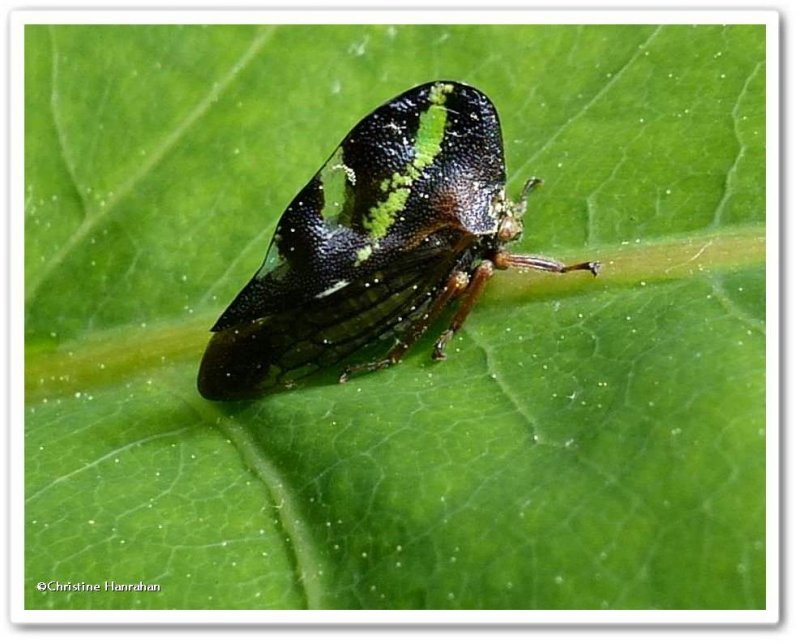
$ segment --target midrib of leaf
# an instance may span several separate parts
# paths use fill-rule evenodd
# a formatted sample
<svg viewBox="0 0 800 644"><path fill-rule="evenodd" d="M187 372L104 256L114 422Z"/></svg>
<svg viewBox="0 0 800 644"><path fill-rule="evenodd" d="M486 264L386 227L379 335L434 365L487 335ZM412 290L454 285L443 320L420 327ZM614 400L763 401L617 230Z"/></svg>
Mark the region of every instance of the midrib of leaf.
<svg viewBox="0 0 800 644"><path fill-rule="evenodd" d="M596 259L602 262L602 272L598 278L575 274L562 276L512 271L496 276L480 306L524 300L548 300L587 293L602 287L621 290L659 282L723 273L763 264L766 254L764 226L746 226L708 235L683 238L666 238L652 242L632 243L593 249L589 258L586 250L562 253L564 260ZM129 379L165 364L191 360L198 361L209 335L206 328L221 311L210 310L190 319L165 320L162 324L145 328L122 327L102 332L91 333L57 348L27 351L25 369L26 397L31 400L101 387Z"/></svg>
<svg viewBox="0 0 800 644"><path fill-rule="evenodd" d="M84 206L84 217L80 224L51 257L41 270L27 279L25 299L26 306L34 299L41 286L72 252L101 224L114 216L116 206L150 173L185 134L211 107L261 50L275 30L274 26L262 27L246 49L224 76L213 82L210 90L186 115L124 182L112 191L102 207L89 207L80 191L73 165L70 161L66 141L60 121L58 110L59 104L56 84L58 79L57 53L53 39L51 89L51 111L59 141L60 150L72 182Z"/></svg>

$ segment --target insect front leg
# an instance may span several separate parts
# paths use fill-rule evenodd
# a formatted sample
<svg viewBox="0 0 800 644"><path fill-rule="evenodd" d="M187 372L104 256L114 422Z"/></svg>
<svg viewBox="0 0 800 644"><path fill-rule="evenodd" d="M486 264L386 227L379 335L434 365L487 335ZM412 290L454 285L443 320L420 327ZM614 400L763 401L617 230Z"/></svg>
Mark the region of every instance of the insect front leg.
<svg viewBox="0 0 800 644"><path fill-rule="evenodd" d="M477 301L493 274L494 266L492 261L483 260L474 271L465 290L464 299L455 313L447 330L441 334L435 343L432 355L433 359L440 361L446 359L445 347L461 327Z"/></svg>
<svg viewBox="0 0 800 644"><path fill-rule="evenodd" d="M581 270L590 271L595 277L599 273L600 267L600 263L596 261L583 262L569 265L551 259L533 256L512 254L502 250L496 253L493 260L495 266L499 269L503 270L514 267L519 268L531 268L548 272L563 273Z"/></svg>
<svg viewBox="0 0 800 644"><path fill-rule="evenodd" d="M376 361L350 366L345 369L340 376L339 382L344 383L354 374L374 371L389 367L399 362L411 347L439 316L449 302L463 293L471 283L470 277L462 271L457 271L451 274L445 287L437 296L426 313L412 323L395 346L391 349L385 358Z"/></svg>

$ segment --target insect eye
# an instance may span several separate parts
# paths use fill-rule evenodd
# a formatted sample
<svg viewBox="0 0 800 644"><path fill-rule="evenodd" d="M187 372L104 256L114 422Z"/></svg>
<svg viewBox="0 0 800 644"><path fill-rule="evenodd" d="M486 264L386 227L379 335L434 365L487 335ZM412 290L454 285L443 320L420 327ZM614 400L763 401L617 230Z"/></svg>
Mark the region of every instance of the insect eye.
<svg viewBox="0 0 800 644"><path fill-rule="evenodd" d="M502 219L499 225L497 236L501 242L508 242L516 240L521 236L523 228L520 222L512 216L508 215Z"/></svg>

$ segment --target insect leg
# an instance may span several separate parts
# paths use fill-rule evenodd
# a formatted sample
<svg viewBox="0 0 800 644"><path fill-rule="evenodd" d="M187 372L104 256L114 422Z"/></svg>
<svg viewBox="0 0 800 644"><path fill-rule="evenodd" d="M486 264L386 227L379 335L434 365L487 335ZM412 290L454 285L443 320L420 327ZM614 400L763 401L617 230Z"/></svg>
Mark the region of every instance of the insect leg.
<svg viewBox="0 0 800 644"><path fill-rule="evenodd" d="M449 328L439 336L434 345L432 357L436 360L446 360L445 348L447 344L461 327L493 274L494 266L493 262L485 259L474 271L465 292L464 299L452 319Z"/></svg>
<svg viewBox="0 0 800 644"><path fill-rule="evenodd" d="M342 384L355 374L379 370L397 364L419 338L442 312L447 304L462 293L471 283L469 276L460 270L451 274L444 288L435 299L426 313L411 324L397 344L391 349L385 358L377 361L350 366L345 369L340 376L339 380Z"/></svg>
<svg viewBox="0 0 800 644"><path fill-rule="evenodd" d="M563 273L580 270L584 270L591 271L595 276L599 273L600 267L600 263L595 261L585 262L567 265L555 260L533 256L512 254L502 250L496 253L494 257L494 265L499 269L503 270L514 267L521 268L531 268L548 272Z"/></svg>

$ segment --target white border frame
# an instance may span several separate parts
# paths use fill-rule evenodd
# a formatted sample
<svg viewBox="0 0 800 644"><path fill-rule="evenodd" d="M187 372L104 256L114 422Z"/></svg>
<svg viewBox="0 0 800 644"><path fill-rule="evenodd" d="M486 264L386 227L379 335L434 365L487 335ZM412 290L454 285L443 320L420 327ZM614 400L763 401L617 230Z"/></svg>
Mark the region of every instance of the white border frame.
<svg viewBox="0 0 800 644"><path fill-rule="evenodd" d="M780 474L780 334L779 301L780 292L779 193L780 186L779 115L780 55L778 11L596 11L476 10L456 11L434 10L336 10L192 11L147 9L110 11L86 10L22 10L9 13L10 138L9 167L10 209L10 344L9 348L10 420L10 621L20 624L397 624L567 624L645 624L652 625L729 624L777 624L780 617L780 498L779 494ZM744 611L661 610L655 611L568 611L538 610L478 611L458 610L366 611L238 610L26 610L23 605L24 563L24 377L24 363L24 306L14 304L24 302L24 218L17 215L24 211L24 26L49 23L70 24L207 24L225 23L322 24L587 24L765 24L767 31L766 54L767 96L766 129L767 155L767 314L766 325L767 351L767 504L766 509L767 597L766 610Z"/></svg>

